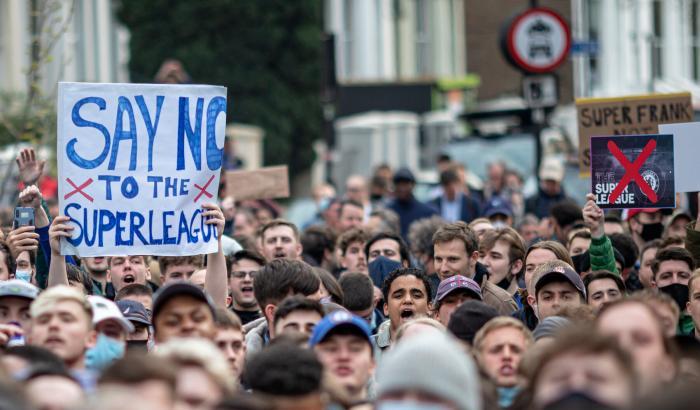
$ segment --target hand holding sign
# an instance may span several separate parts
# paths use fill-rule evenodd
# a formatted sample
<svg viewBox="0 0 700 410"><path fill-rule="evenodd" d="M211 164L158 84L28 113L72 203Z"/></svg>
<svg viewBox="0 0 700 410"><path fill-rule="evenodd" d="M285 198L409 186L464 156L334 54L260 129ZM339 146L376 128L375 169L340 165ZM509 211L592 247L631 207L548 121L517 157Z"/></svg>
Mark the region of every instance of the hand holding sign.
<svg viewBox="0 0 700 410"><path fill-rule="evenodd" d="M210 203L206 203L201 206L205 209L202 214L205 219L206 217L205 224L209 225L213 225L216 227L217 239L220 240L223 234L225 223L225 219L223 213L220 208L216 204Z"/></svg>
<svg viewBox="0 0 700 410"><path fill-rule="evenodd" d="M585 224L591 233L591 237L595 239L602 238L604 235L604 215L602 211L595 202L595 194L587 194L586 197L587 201L583 208L582 212Z"/></svg>

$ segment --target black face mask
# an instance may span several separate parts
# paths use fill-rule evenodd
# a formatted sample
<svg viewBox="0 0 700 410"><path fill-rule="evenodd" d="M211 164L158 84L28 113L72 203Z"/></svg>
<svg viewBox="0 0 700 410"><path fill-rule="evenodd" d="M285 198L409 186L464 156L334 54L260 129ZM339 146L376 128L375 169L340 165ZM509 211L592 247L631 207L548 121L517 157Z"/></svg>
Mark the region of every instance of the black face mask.
<svg viewBox="0 0 700 410"><path fill-rule="evenodd" d="M568 393L554 402L548 404L543 407L543 410L604 410L613 409L614 407L604 404L591 397L588 393L575 391L573 391Z"/></svg>
<svg viewBox="0 0 700 410"><path fill-rule="evenodd" d="M148 340L127 340L127 350L138 351L144 351L144 352L148 350Z"/></svg>
<svg viewBox="0 0 700 410"><path fill-rule="evenodd" d="M583 253L577 255L571 256L572 261L574 269L580 274L589 270L590 270L590 256L588 250Z"/></svg>
<svg viewBox="0 0 700 410"><path fill-rule="evenodd" d="M643 224L642 231L640 235L645 242L649 242L650 241L661 237L664 229L662 222L655 223Z"/></svg>
<svg viewBox="0 0 700 410"><path fill-rule="evenodd" d="M682 313L686 309L686 305L689 299L689 290L688 286L678 283L673 284L658 288L659 291L668 295L677 303Z"/></svg>

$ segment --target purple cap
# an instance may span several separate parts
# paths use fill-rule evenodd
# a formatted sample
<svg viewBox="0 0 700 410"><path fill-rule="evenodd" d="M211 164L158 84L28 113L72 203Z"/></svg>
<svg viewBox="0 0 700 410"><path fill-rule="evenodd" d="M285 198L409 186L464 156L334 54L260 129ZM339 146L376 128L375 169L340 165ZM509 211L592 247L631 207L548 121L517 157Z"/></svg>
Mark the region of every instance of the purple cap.
<svg viewBox="0 0 700 410"><path fill-rule="evenodd" d="M440 282L435 301L439 302L452 292L458 289L466 289L475 295L479 301L483 299L480 286L473 280L461 275L455 275Z"/></svg>
<svg viewBox="0 0 700 410"><path fill-rule="evenodd" d="M537 294L542 287L549 283L559 281L566 281L572 284L581 294L585 300L586 296L586 291L585 286L579 274L567 264L566 266L555 266L549 271L542 274L535 283L535 294Z"/></svg>

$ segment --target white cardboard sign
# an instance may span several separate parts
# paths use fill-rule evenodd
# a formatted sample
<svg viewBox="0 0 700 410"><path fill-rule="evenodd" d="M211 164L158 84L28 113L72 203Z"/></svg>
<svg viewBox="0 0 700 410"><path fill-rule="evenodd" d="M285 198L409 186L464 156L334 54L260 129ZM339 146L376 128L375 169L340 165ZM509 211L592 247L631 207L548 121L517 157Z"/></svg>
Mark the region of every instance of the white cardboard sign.
<svg viewBox="0 0 700 410"><path fill-rule="evenodd" d="M58 104L57 152L60 213L70 217L74 229L71 239L62 241L61 254L86 256L135 255L190 255L217 252L217 236L215 226L203 224L202 204L208 202L216 203L223 155L227 103L225 87L200 85L168 85L59 83Z"/></svg>

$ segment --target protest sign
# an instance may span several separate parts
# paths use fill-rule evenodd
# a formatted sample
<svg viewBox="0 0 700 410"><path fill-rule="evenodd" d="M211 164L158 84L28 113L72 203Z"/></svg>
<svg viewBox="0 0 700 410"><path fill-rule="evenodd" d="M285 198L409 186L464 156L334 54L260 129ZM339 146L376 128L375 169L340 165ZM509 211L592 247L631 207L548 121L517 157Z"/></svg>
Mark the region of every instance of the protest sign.
<svg viewBox="0 0 700 410"><path fill-rule="evenodd" d="M579 157L580 173L582 177L588 177L590 169L590 136L620 135L658 134L658 124L679 123L693 121L693 112L690 93L677 93L675 94L661 94L608 98L585 98L576 100L579 138Z"/></svg>
<svg viewBox="0 0 700 410"><path fill-rule="evenodd" d="M687 123L663 125L659 125L659 132L665 134L670 134L674 135L674 153L675 175L676 192L693 192L700 191L700 178L698 178L696 165L700 154L700 122Z"/></svg>
<svg viewBox="0 0 700 410"><path fill-rule="evenodd" d="M590 142L591 162L591 177L592 191L595 195L597 204L602 208L612 209L633 208L675 208L674 140L673 135L640 135L593 137Z"/></svg>
<svg viewBox="0 0 700 410"><path fill-rule="evenodd" d="M248 171L226 171L227 193L233 196L236 201L251 199L261 199L284 198L289 196L289 192L288 171L287 166L274 166Z"/></svg>
<svg viewBox="0 0 700 410"><path fill-rule="evenodd" d="M61 254L86 256L133 255L187 255L217 252L217 234L213 225L206 225L202 212L202 203L217 201L220 171L223 159L224 132L226 120L226 89L222 87L198 85L164 85L60 83L58 93L57 157L59 184L59 205L61 214L68 216L74 228L71 239L62 241Z"/></svg>

